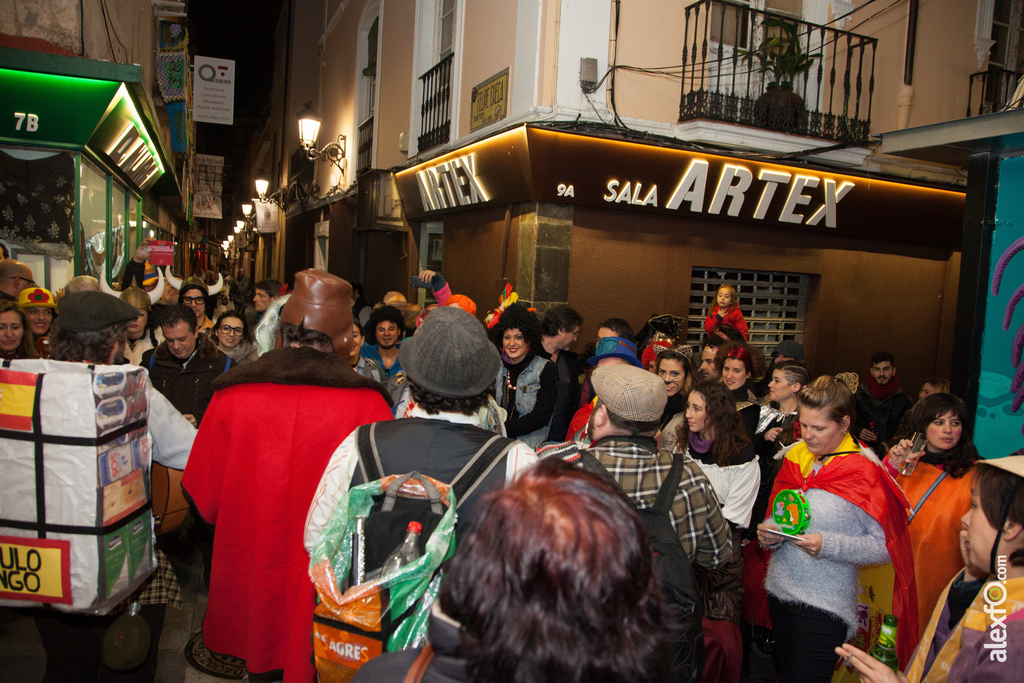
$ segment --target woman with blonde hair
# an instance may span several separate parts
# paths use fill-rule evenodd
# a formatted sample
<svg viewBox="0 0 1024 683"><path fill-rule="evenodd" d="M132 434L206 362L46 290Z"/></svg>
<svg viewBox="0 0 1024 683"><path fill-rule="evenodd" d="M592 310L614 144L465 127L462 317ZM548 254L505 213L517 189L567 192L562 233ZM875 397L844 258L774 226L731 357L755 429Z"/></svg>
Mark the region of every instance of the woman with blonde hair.
<svg viewBox="0 0 1024 683"><path fill-rule="evenodd" d="M893 610L899 620L898 654L901 663L907 663L917 639L917 605L909 536L907 530L907 501L872 451L860 445L849 432L855 417L855 399L845 384L829 376L821 376L798 393L798 411L802 440L787 450L771 494L769 518L758 526L757 535L760 544L773 550L765 582L781 677L788 681L831 681L837 658L834 650L856 632L859 574L861 566L894 563ZM772 521L776 498L781 491L807 505L809 523L797 535L781 536L779 525Z"/></svg>

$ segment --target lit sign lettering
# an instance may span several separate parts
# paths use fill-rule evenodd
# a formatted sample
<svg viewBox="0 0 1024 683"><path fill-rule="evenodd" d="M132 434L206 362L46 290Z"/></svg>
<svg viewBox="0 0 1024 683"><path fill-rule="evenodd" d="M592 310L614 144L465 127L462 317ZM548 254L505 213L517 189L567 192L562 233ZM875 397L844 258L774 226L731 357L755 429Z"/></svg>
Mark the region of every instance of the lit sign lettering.
<svg viewBox="0 0 1024 683"><path fill-rule="evenodd" d="M416 172L416 179L422 204L425 210L431 211L486 202L490 199L477 178L474 154L460 156L433 167Z"/></svg>
<svg viewBox="0 0 1024 683"><path fill-rule="evenodd" d="M657 185L652 185L650 189L641 201L640 199L642 191L642 183L636 182L631 191L631 183L628 181L617 191L619 187L619 181L614 179L609 181L607 185L608 193L602 197L607 202L614 202L618 203L625 202L633 205L642 206L657 206Z"/></svg>
<svg viewBox="0 0 1024 683"><path fill-rule="evenodd" d="M22 125L25 124L24 129L27 132L36 132L38 129L38 118L37 114L18 112L14 112L14 118L16 119L15 128L16 132L22 130Z"/></svg>
<svg viewBox="0 0 1024 683"><path fill-rule="evenodd" d="M752 218L764 221L779 185L789 185L789 190L778 217L778 222L798 224L818 225L823 217L827 228L836 228L836 206L856 185L850 181L824 180L824 203L817 207L809 216L796 210L803 206L809 206L812 199L804 190L818 187L822 182L820 178L808 175L787 173L762 169L757 178L763 185ZM728 200L726 214L733 217L739 216L754 180L753 172L742 166L727 163L723 168L713 192L707 213L720 215ZM666 205L667 209L678 210L685 202L692 213L703 213L708 181L709 164L705 160L693 159L687 168ZM605 195L605 201L623 201L619 196L612 199ZM619 181L611 180L608 185L610 191ZM629 203L648 205L646 199L643 203L634 201ZM652 206L657 207L656 196Z"/></svg>
<svg viewBox="0 0 1024 683"><path fill-rule="evenodd" d="M135 123L131 121L106 152L121 170L125 172L134 183L140 187L161 170L159 164L140 133Z"/></svg>

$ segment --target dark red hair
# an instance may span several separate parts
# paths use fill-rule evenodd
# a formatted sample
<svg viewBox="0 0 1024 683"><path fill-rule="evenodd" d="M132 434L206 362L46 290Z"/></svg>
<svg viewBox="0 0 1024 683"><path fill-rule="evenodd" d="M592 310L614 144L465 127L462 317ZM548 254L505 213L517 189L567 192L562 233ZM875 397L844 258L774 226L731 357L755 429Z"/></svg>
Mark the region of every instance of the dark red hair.
<svg viewBox="0 0 1024 683"><path fill-rule="evenodd" d="M444 612L460 622L469 681L506 681L518 683L668 680L668 628L647 533L632 504L610 480L573 467L556 458L548 458L525 473L509 487L489 494L478 507L478 523L452 559L438 599Z"/></svg>

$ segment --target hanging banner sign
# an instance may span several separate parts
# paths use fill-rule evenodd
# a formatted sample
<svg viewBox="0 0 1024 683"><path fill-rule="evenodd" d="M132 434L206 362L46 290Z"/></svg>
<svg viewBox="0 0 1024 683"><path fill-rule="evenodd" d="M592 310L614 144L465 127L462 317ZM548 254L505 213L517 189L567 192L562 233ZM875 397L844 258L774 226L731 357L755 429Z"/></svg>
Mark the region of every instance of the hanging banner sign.
<svg viewBox="0 0 1024 683"><path fill-rule="evenodd" d="M255 209L257 224L257 232L264 234L277 233L280 229L279 213L280 213L278 206L271 202L259 202L255 205Z"/></svg>
<svg viewBox="0 0 1024 683"><path fill-rule="evenodd" d="M233 125L234 93L235 61L198 56L194 58L193 120L200 122Z"/></svg>
<svg viewBox="0 0 1024 683"><path fill-rule="evenodd" d="M43 603L71 604L70 557L70 541L6 536L0 536L0 599L26 600Z"/></svg>
<svg viewBox="0 0 1024 683"><path fill-rule="evenodd" d="M195 154L195 166L193 204L193 217L217 219L222 219L222 180L224 164L224 157L204 154Z"/></svg>

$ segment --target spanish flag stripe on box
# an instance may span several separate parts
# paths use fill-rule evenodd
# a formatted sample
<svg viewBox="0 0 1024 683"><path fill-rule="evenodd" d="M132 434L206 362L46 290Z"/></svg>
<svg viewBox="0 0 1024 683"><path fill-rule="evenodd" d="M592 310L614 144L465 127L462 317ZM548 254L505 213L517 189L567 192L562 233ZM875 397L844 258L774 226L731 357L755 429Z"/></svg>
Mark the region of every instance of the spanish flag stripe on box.
<svg viewBox="0 0 1024 683"><path fill-rule="evenodd" d="M32 418L38 374L0 369L0 429L7 429L28 432L32 432Z"/></svg>

